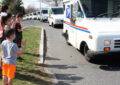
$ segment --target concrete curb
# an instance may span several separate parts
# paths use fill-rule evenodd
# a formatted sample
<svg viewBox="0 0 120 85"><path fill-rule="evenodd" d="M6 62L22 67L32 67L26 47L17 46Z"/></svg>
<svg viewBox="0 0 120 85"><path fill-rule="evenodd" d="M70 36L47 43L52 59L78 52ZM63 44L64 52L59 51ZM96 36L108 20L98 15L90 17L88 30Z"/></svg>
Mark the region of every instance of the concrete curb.
<svg viewBox="0 0 120 85"><path fill-rule="evenodd" d="M39 50L40 56L40 62L39 60L38 64L44 64L44 29L42 27L41 34L40 46Z"/></svg>
<svg viewBox="0 0 120 85"><path fill-rule="evenodd" d="M41 35L40 46L39 50L40 56L40 61L38 61L38 64L44 64L45 57L44 54L45 49L44 51L45 47L44 49L45 43L45 32L44 28L42 28ZM56 76L46 68L44 68L47 74L48 73L52 76L50 76L52 79L53 83L50 85L56 85L57 81L58 83ZM47 62L47 64L50 64L50 62Z"/></svg>

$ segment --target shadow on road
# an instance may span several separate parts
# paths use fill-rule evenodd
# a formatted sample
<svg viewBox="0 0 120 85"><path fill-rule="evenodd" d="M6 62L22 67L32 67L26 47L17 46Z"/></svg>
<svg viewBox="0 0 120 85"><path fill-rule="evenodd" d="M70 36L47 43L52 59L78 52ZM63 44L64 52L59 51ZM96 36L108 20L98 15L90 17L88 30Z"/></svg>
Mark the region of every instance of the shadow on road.
<svg viewBox="0 0 120 85"><path fill-rule="evenodd" d="M36 56L34 57L39 57L39 54L38 54L26 53L26 51L24 54L29 55Z"/></svg>
<svg viewBox="0 0 120 85"><path fill-rule="evenodd" d="M55 74L56 78L60 80L72 80L74 83L74 81L78 81L83 79L83 77L79 77L75 76L72 74Z"/></svg>
<svg viewBox="0 0 120 85"><path fill-rule="evenodd" d="M62 24L61 26L56 26L56 29L63 29L63 28Z"/></svg>
<svg viewBox="0 0 120 85"><path fill-rule="evenodd" d="M46 57L45 60L59 60L61 59L50 57Z"/></svg>
<svg viewBox="0 0 120 85"><path fill-rule="evenodd" d="M55 85L71 85L67 83L63 82L65 81L60 81Z"/></svg>
<svg viewBox="0 0 120 85"><path fill-rule="evenodd" d="M72 66L62 65L50 65L44 64L41 66L48 68L55 68L60 69L64 69L73 68L71 69L78 68L76 66Z"/></svg>
<svg viewBox="0 0 120 85"><path fill-rule="evenodd" d="M106 71L120 71L120 53L116 53L118 54L111 54L113 55L107 54L109 55L104 55L96 56L96 57L92 63L95 64L97 64L101 66L99 68Z"/></svg>

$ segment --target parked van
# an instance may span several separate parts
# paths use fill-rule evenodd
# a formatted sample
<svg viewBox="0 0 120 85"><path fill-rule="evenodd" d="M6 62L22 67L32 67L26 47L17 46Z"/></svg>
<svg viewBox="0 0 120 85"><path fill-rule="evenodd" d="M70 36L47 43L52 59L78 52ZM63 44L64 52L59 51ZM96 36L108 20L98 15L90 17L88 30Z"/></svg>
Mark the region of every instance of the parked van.
<svg viewBox="0 0 120 85"><path fill-rule="evenodd" d="M23 20L27 20L27 15L24 15L23 18Z"/></svg>
<svg viewBox="0 0 120 85"><path fill-rule="evenodd" d="M28 21L29 17L29 14L26 14L26 18Z"/></svg>
<svg viewBox="0 0 120 85"><path fill-rule="evenodd" d="M54 27L54 28L58 25L63 25L63 21L64 15L63 7L53 7L49 8L49 15L48 19L49 25Z"/></svg>
<svg viewBox="0 0 120 85"><path fill-rule="evenodd" d="M29 16L29 20L32 20L33 13L30 13Z"/></svg>
<svg viewBox="0 0 120 85"><path fill-rule="evenodd" d="M48 21L48 9L47 8L43 8L41 9L40 20L44 22L44 21Z"/></svg>
<svg viewBox="0 0 120 85"><path fill-rule="evenodd" d="M65 36L67 43L78 49L85 55L86 59L90 61L91 60L94 58L94 55L105 54L110 53L108 54L120 52L120 0L63 0L64 4L64 26L63 33Z"/></svg>
<svg viewBox="0 0 120 85"><path fill-rule="evenodd" d="M35 12L33 13L32 14L32 20L36 20L37 18L37 13Z"/></svg>
<svg viewBox="0 0 120 85"><path fill-rule="evenodd" d="M39 10L37 13L37 20L40 20L40 14L41 14Z"/></svg>

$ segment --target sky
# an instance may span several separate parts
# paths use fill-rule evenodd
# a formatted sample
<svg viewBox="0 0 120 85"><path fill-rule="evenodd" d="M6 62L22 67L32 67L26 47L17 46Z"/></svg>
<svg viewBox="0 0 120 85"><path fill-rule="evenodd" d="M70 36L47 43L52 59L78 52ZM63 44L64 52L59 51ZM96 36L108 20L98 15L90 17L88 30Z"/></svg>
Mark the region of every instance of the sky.
<svg viewBox="0 0 120 85"><path fill-rule="evenodd" d="M27 8L29 6L37 8L40 8L40 2L39 1L41 0L22 0L24 4L24 7ZM47 7L49 6L44 3L42 3L41 6L43 7Z"/></svg>

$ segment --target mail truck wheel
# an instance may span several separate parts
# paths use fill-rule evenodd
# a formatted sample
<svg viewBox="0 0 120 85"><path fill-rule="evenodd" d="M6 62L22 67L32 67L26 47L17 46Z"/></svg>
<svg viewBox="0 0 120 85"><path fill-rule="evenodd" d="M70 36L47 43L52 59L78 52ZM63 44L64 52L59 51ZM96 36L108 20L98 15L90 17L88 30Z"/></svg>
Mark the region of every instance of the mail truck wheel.
<svg viewBox="0 0 120 85"><path fill-rule="evenodd" d="M42 21L44 20L40 19L41 22L44 22Z"/></svg>
<svg viewBox="0 0 120 85"><path fill-rule="evenodd" d="M66 39L66 43L71 46L71 45L69 41L69 37L68 32L66 32L65 39Z"/></svg>
<svg viewBox="0 0 120 85"><path fill-rule="evenodd" d="M51 26L49 20L48 22L49 26Z"/></svg>
<svg viewBox="0 0 120 85"><path fill-rule="evenodd" d="M56 26L53 22L52 24L52 27L55 28L56 28Z"/></svg>
<svg viewBox="0 0 120 85"><path fill-rule="evenodd" d="M92 62L93 60L93 56L91 52L90 54L90 51L86 43L84 46L84 55L87 61Z"/></svg>

